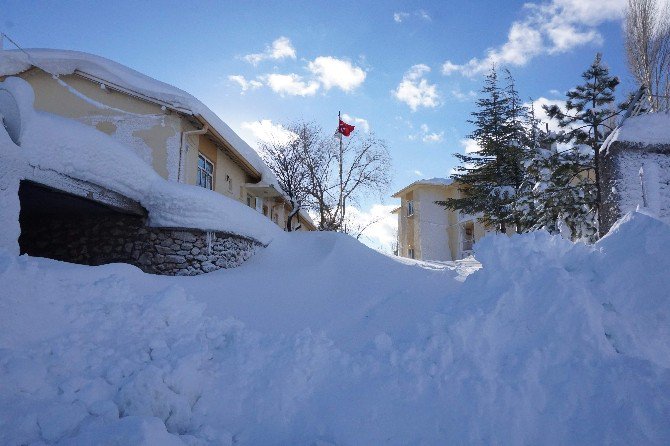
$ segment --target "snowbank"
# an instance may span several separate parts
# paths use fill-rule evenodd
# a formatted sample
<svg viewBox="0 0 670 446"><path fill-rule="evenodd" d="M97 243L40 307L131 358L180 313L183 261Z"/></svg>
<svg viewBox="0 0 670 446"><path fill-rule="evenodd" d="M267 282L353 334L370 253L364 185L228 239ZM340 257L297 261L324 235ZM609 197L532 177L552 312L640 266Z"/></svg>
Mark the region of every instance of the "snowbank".
<svg viewBox="0 0 670 446"><path fill-rule="evenodd" d="M20 112L20 150L9 138L4 128L0 128L3 155L11 153L19 154L24 164L46 170L50 170L78 179L90 182L119 193L140 203L149 213L150 226L188 228L227 232L253 238L265 244L269 243L280 231L279 227L244 204L214 192L199 187L169 182L161 177L129 148L96 129L76 121L33 109L34 96L30 85L20 78L12 77L0 83L0 88L6 89L16 98ZM12 163L20 162L16 155Z"/></svg>
<svg viewBox="0 0 670 446"><path fill-rule="evenodd" d="M626 119L622 125L616 129L608 138L604 144L607 148L611 142L617 141L636 142L648 144L670 144L670 114L666 113L653 113L649 114L643 114Z"/></svg>
<svg viewBox="0 0 670 446"><path fill-rule="evenodd" d="M194 278L150 277L127 265L88 267L26 257L0 257L0 443L88 444L92 439L143 444L664 444L670 443L670 274L670 227L642 214L630 214L594 247L574 243L542 233L488 237L476 245L483 267L460 284L453 273L399 262L374 252L343 235L317 233L287 234L241 267Z"/></svg>

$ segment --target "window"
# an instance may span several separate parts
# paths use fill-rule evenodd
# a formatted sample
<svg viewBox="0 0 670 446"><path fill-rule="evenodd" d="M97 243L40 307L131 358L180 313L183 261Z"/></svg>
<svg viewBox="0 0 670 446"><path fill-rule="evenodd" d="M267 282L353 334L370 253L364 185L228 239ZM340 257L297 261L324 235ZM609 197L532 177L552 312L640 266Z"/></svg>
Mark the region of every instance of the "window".
<svg viewBox="0 0 670 446"><path fill-rule="evenodd" d="M252 195L248 194L247 193L246 202L248 206L253 208L255 207L255 203L254 203Z"/></svg>
<svg viewBox="0 0 670 446"><path fill-rule="evenodd" d="M461 230L462 244L461 248L464 253L468 253L472 251L475 242L474 233L474 222L470 221L469 222L465 222L462 226Z"/></svg>
<svg viewBox="0 0 670 446"><path fill-rule="evenodd" d="M205 188L213 191L213 178L214 166L212 162L207 159L203 154L198 154L198 161L197 185Z"/></svg>
<svg viewBox="0 0 670 446"><path fill-rule="evenodd" d="M414 213L414 205L412 200L408 200L410 201L407 201L407 216L412 216Z"/></svg>
<svg viewBox="0 0 670 446"><path fill-rule="evenodd" d="M414 248L409 248L408 251L408 257L412 259L415 259L415 255Z"/></svg>

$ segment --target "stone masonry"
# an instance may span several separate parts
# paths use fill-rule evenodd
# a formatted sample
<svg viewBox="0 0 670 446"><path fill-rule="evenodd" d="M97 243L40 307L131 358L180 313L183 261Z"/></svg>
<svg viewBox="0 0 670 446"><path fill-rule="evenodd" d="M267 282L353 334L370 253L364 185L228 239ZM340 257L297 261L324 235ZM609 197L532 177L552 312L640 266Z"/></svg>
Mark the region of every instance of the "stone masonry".
<svg viewBox="0 0 670 446"><path fill-rule="evenodd" d="M232 234L189 229L146 227L146 218L121 214L105 214L91 217L59 215L41 219L22 219L20 243L22 253L87 265L97 265L119 262L135 265L144 272L165 275L196 275L221 269L236 267L251 257L261 244L253 240Z"/></svg>

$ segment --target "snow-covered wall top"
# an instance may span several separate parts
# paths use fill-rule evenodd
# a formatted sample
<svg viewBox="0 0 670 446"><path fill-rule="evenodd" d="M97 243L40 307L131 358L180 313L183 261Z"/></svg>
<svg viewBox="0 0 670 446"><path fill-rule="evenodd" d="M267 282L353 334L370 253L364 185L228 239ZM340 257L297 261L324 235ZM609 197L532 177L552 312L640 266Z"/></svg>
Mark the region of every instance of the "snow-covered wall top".
<svg viewBox="0 0 670 446"><path fill-rule="evenodd" d="M29 56L20 51L0 51L0 76L8 76L15 75L35 66L53 75L67 75L79 71L107 81L123 88L167 104L177 110L201 116L239 152L262 176L263 181L278 187L276 179L255 150L251 147L211 110L195 97L180 89L152 78L118 63L99 56L76 51L45 49L27 49Z"/></svg>
<svg viewBox="0 0 670 446"><path fill-rule="evenodd" d="M604 145L608 147L610 143L615 141L636 142L648 144L670 144L670 114L662 113L654 113L652 114L645 114L629 118L609 136Z"/></svg>
<svg viewBox="0 0 670 446"><path fill-rule="evenodd" d="M413 187L422 185L427 186L448 186L453 184L453 180L448 178L442 178L436 177L434 178L418 180L412 183L399 191L392 196L397 197L401 194Z"/></svg>
<svg viewBox="0 0 670 446"><path fill-rule="evenodd" d="M20 137L19 141L21 158L18 162L44 170L50 170L112 190L140 203L149 212L149 224L153 226L190 228L205 230L222 231L252 238L266 244L270 242L281 230L277 225L244 204L204 188L171 182L161 177L129 148L104 133L77 121L33 109L34 96L30 84L18 77L11 77L0 83L0 91L9 92L16 101L20 112ZM2 149L15 152L19 148L8 138L4 127L0 126Z"/></svg>

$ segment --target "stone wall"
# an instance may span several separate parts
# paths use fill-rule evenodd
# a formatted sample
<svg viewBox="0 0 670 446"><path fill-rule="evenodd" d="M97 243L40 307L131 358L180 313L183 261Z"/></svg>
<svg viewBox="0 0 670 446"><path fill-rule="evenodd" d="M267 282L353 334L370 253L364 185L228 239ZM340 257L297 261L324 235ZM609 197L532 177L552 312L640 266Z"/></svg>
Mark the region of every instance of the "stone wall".
<svg viewBox="0 0 670 446"><path fill-rule="evenodd" d="M19 239L21 253L87 265L97 265L120 262L135 265L145 272L166 275L196 275L224 268L230 268L238 266L252 256L261 245L253 240L230 234L189 229L178 229L147 227L144 217L111 213L91 216L71 215L53 215L38 219L31 216L21 216L21 235Z"/></svg>
<svg viewBox="0 0 670 446"><path fill-rule="evenodd" d="M602 157L600 175L602 199L600 232L603 236L618 219L627 213L646 206L647 211L670 224L670 145L658 144L648 144L619 141L614 141L609 146ZM642 177L639 175L642 168Z"/></svg>

